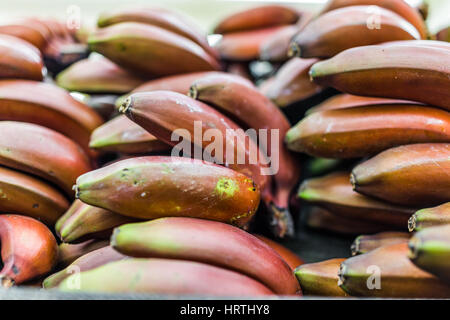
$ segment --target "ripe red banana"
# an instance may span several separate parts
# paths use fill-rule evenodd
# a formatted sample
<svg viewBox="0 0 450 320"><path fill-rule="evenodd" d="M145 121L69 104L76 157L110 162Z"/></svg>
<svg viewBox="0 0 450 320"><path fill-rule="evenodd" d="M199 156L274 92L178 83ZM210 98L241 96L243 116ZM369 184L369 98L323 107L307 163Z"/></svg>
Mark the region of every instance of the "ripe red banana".
<svg viewBox="0 0 450 320"><path fill-rule="evenodd" d="M284 137L290 126L289 122L281 111L268 99L258 91L256 87L250 85L242 78L237 76L221 74L214 74L198 79L192 84L189 94L192 98L197 99L213 106L221 112L228 115L239 123L243 123L245 127L254 129L258 131L267 130L267 141L259 141L260 147L272 160L272 164L277 170L272 177L273 183L272 191L273 197L272 202L266 203L272 214L275 233L278 236L293 235L293 223L289 211L289 199L291 191L297 183L300 175L299 165L293 155L288 151L283 142ZM273 142L271 136L274 132L278 134L277 140Z"/></svg>
<svg viewBox="0 0 450 320"><path fill-rule="evenodd" d="M69 203L61 192L50 185L32 176L4 167L0 167L0 212L14 213L32 217L52 227L56 221L65 211L69 207Z"/></svg>
<svg viewBox="0 0 450 320"><path fill-rule="evenodd" d="M269 5L267 6L260 6L240 11L229 16L224 19L215 27L214 32L220 34L242 31L254 30L263 28L296 23L302 14L293 8L277 5Z"/></svg>
<svg viewBox="0 0 450 320"><path fill-rule="evenodd" d="M126 8L114 9L100 14L97 23L99 27L104 27L123 22L138 22L156 26L165 29L188 39L196 43L213 56L217 55L214 49L209 46L206 34L194 23L186 17L176 12L161 8L147 8L149 7L133 8Z"/></svg>
<svg viewBox="0 0 450 320"><path fill-rule="evenodd" d="M278 107L285 107L298 101L306 99L316 94L321 92L323 88L310 81L309 74L309 70L313 64L319 61L318 59L311 59L293 58L285 63L277 72L274 78L268 84L264 86L263 94L275 103Z"/></svg>
<svg viewBox="0 0 450 320"><path fill-rule="evenodd" d="M298 194L299 198L305 201L322 207L339 216L364 221L371 221L388 226L406 229L408 218L415 210L410 208L392 205L363 195L353 191L350 181L350 174L347 172L336 172L322 177L305 180L300 187Z"/></svg>
<svg viewBox="0 0 450 320"><path fill-rule="evenodd" d="M306 25L310 22L313 17L312 13L302 12L301 20L294 25L289 25L285 26L262 42L259 49L260 53L259 57L261 60L265 60L273 62L283 62L289 59L288 55L288 51L291 40L295 34L296 34Z"/></svg>
<svg viewBox="0 0 450 320"><path fill-rule="evenodd" d="M450 93L448 89L450 85L450 50L424 46L390 45L368 46L355 48L345 51L330 59L314 64L309 72L314 82L324 86L331 86L341 91L357 95L403 99L411 100L433 105L450 110Z"/></svg>
<svg viewBox="0 0 450 320"><path fill-rule="evenodd" d="M304 263L303 259L302 259L295 253L281 244L277 242L265 237L261 235L254 235L278 253L283 259L291 268L293 270Z"/></svg>
<svg viewBox="0 0 450 320"><path fill-rule="evenodd" d="M261 29L228 33L223 36L215 46L219 53L222 59L232 61L247 61L258 60L260 53L260 48L263 42L269 37L273 36L284 27L275 26Z"/></svg>
<svg viewBox="0 0 450 320"><path fill-rule="evenodd" d="M142 293L153 294L232 297L237 296L244 297L265 296L274 294L271 290L256 280L236 272L201 263L179 260L151 258L153 259L129 259L113 262L76 275L72 275L63 281L58 288L63 291L79 291L113 293ZM72 285L78 282L80 287Z"/></svg>
<svg viewBox="0 0 450 320"><path fill-rule="evenodd" d="M86 105L76 100L66 91L51 84L44 83L26 80L0 80L0 119L27 122L38 124L57 131L67 136L82 146L85 151L89 151L88 145L91 132L103 122L99 115Z"/></svg>
<svg viewBox="0 0 450 320"><path fill-rule="evenodd" d="M341 263L346 259L337 258L314 263L304 264L295 270L295 274L305 295L335 297L344 297L349 295L338 286L338 273Z"/></svg>
<svg viewBox="0 0 450 320"><path fill-rule="evenodd" d="M352 6L338 9L328 12L313 20L302 29L298 34L293 37L289 50L289 55L305 58L329 58L347 49L355 47L371 45L389 41L402 40L409 40L420 39L420 35L416 28L403 18L392 11L376 6Z"/></svg>
<svg viewBox="0 0 450 320"><path fill-rule="evenodd" d="M406 232L382 232L372 235L361 235L357 237L354 241L351 246L351 250L352 256L363 254L384 246L399 243L408 243L411 235Z"/></svg>
<svg viewBox="0 0 450 320"><path fill-rule="evenodd" d="M73 194L72 188L78 176L91 170L91 166L87 157L78 145L66 137L53 130L40 126L27 123L8 121L0 121L0 164L9 167L30 173L41 177L59 186L69 195Z"/></svg>
<svg viewBox="0 0 450 320"><path fill-rule="evenodd" d="M162 218L153 221L123 225L115 229L111 238L111 246L123 254L130 256L144 258L166 258L201 262L236 271L257 280L265 285L277 294L290 295L301 293L299 286L289 266L275 251L259 239L248 233L235 227L219 222L188 218Z"/></svg>
<svg viewBox="0 0 450 320"><path fill-rule="evenodd" d="M109 245L109 240L100 240L92 239L76 244L61 243L58 248L58 266L65 268L77 259L82 256L88 253L104 247Z"/></svg>
<svg viewBox="0 0 450 320"><path fill-rule="evenodd" d="M371 234L384 231L390 228L389 226L360 219L356 217L347 217L338 215L331 212L320 207L313 207L309 210L306 224L308 227L322 231L330 232L336 234L348 236L350 235Z"/></svg>
<svg viewBox="0 0 450 320"><path fill-rule="evenodd" d="M119 65L129 68L143 75L150 76L161 76L200 71L208 71L219 70L220 66L216 59L193 41L161 28L154 26L141 23L124 22L107 27L98 30L91 35L88 40L89 46L92 50L100 53Z"/></svg>
<svg viewBox="0 0 450 320"><path fill-rule="evenodd" d="M170 150L170 146L157 139L157 138L129 119L124 115L119 115L99 127L92 133L89 145L92 148L101 152L118 152L128 154L140 154Z"/></svg>
<svg viewBox="0 0 450 320"><path fill-rule="evenodd" d="M414 26L419 32L422 39L427 39L427 30L426 25L418 10L410 5L404 0L333 0L329 1L325 8L322 10L322 14L330 11L345 7L351 6L368 5L368 6L375 5L392 11L396 13L401 16Z"/></svg>
<svg viewBox="0 0 450 320"><path fill-rule="evenodd" d="M222 114L205 104L184 95L168 91L153 91L155 92L136 93L127 98L118 110L162 141L171 145L177 145L181 138L175 130L184 129L183 133L190 133L182 138L194 147L194 157L200 151L207 157L209 161L215 161L220 164L224 164L230 168L251 177L263 193L270 180L269 173L269 169L263 165L265 158L255 143L232 121ZM203 138L203 129L214 129L216 133L221 133L222 144L217 149L214 157L210 154L211 150L210 142ZM195 132L195 121L199 121L201 132ZM227 130L233 135L234 139L227 138Z"/></svg>
<svg viewBox="0 0 450 320"><path fill-rule="evenodd" d="M2 214L0 217L0 239L2 247L1 251L2 263L2 267L0 271L0 282L2 287L11 287L44 275L51 271L57 261L58 247L55 238L47 227L40 222L32 218L18 215Z"/></svg>
<svg viewBox="0 0 450 320"><path fill-rule="evenodd" d="M450 287L444 283L438 278L429 273L418 268L408 259L408 243L399 243L381 247L365 254L355 256L344 261L341 265L339 273L339 286L350 295L357 296L402 298L450 298Z"/></svg>
<svg viewBox="0 0 450 320"><path fill-rule="evenodd" d="M56 233L63 242L70 243L77 243L89 239L105 239L109 238L113 229L114 228L122 224L136 221L136 219L120 215L116 213L100 208L88 205L79 200L75 200L72 205L60 218L56 223L55 228Z"/></svg>
<svg viewBox="0 0 450 320"><path fill-rule="evenodd" d="M56 82L59 86L71 91L77 91L91 93L126 93L132 90L144 82L144 80L133 73L119 66L102 56L97 55L91 56L89 58L78 61L57 75Z"/></svg>
<svg viewBox="0 0 450 320"><path fill-rule="evenodd" d="M435 207L423 209L419 210L413 214L408 222L408 227L410 232L415 231L420 231L425 228L443 225L450 224L450 201L443 204Z"/></svg>
<svg viewBox="0 0 450 320"><path fill-rule="evenodd" d="M49 276L43 281L42 285L44 289L56 288L62 281L70 276L75 273L78 274L81 272L91 270L103 265L116 261L127 259L128 257L125 256L113 249L108 245L85 254L78 258L67 266L66 268L60 271Z"/></svg>
<svg viewBox="0 0 450 320"><path fill-rule="evenodd" d="M47 42L46 38L43 36L41 32L31 26L13 22L10 24L0 25L0 34L3 34L17 37L26 41L33 45L37 48L42 52L46 46Z"/></svg>
<svg viewBox="0 0 450 320"><path fill-rule="evenodd" d="M0 34L0 78L13 78L34 80L41 81L43 77L42 73L43 63L41 54L37 48L28 42L19 38L7 35Z"/></svg>
<svg viewBox="0 0 450 320"><path fill-rule="evenodd" d="M390 105L385 105L356 107L316 112L312 113L290 129L285 138L289 149L298 152L303 152L314 156L328 158L352 158L370 156L387 149L401 145L419 143L450 142L450 112L426 106L402 104Z"/></svg>
<svg viewBox="0 0 450 320"><path fill-rule="evenodd" d="M370 106L385 105L420 105L420 103L412 101L395 99L383 98L371 97L357 96L343 93L334 96L326 100L320 104L313 107L307 110L306 115L309 115L315 112L330 110L342 109L354 107Z"/></svg>
<svg viewBox="0 0 450 320"><path fill-rule="evenodd" d="M450 200L450 177L448 173L450 169L450 143L430 143L428 144L412 144L389 149L360 164L353 169L351 176L352 185L357 192L381 199L387 202L419 207L424 207L441 204Z"/></svg>
<svg viewBox="0 0 450 320"><path fill-rule="evenodd" d="M123 160L80 176L77 180L76 189L77 198L86 203L100 207L131 217L145 219L152 219L169 216L194 217L220 221L242 226L248 223L258 207L260 199L259 188L251 179L244 175L230 169L200 160L176 157L168 157L151 156Z"/></svg>

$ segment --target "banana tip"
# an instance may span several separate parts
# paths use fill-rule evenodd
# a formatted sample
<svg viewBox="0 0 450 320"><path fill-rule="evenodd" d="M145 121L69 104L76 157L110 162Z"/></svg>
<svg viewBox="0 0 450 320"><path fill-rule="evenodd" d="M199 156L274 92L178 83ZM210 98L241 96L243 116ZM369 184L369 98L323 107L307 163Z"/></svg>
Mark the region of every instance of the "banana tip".
<svg viewBox="0 0 450 320"><path fill-rule="evenodd" d="M351 255L354 256L358 254L360 250L359 245L360 247L360 243L359 238L358 236L352 244L350 250L351 248Z"/></svg>
<svg viewBox="0 0 450 320"><path fill-rule="evenodd" d="M345 267L344 263L341 263L340 268L339 266L338 276L338 280L337 284L340 288L341 287L343 286L345 281L345 276L344 276L346 269L346 265Z"/></svg>
<svg viewBox="0 0 450 320"><path fill-rule="evenodd" d="M412 237L408 243L409 251L408 257L412 260L416 260L419 255L420 239L416 237Z"/></svg>
<svg viewBox="0 0 450 320"><path fill-rule="evenodd" d="M293 57L300 57L301 55L301 50L299 46L296 42L291 42L288 49L288 57L292 58Z"/></svg>
<svg viewBox="0 0 450 320"><path fill-rule="evenodd" d="M416 226L416 215L414 214L409 218L408 223L408 228L409 232L413 232L415 230Z"/></svg>
<svg viewBox="0 0 450 320"><path fill-rule="evenodd" d="M350 182L352 186L353 190L357 190L356 189L357 182L355 174L352 172L350 175Z"/></svg>
<svg viewBox="0 0 450 320"><path fill-rule="evenodd" d="M0 276L0 279L1 287L5 288L9 288L14 286L15 285L15 281L11 278L7 276L3 275L4 276Z"/></svg>
<svg viewBox="0 0 450 320"><path fill-rule="evenodd" d="M79 188L77 184L76 184L74 185L73 185L72 189L75 193L75 198L78 199L79 199L79 197L80 193Z"/></svg>
<svg viewBox="0 0 450 320"><path fill-rule="evenodd" d="M198 91L196 85L192 85L189 90L188 95L190 97L193 99L197 99L198 97Z"/></svg>
<svg viewBox="0 0 450 320"><path fill-rule="evenodd" d="M118 109L119 113L121 113L125 114L129 112L132 104L132 101L131 97L128 97L119 105Z"/></svg>
<svg viewBox="0 0 450 320"><path fill-rule="evenodd" d="M280 238L289 237L293 237L295 233L293 219L291 214L287 208L282 208L273 203L268 206L268 210L270 213L270 225L272 228L275 235Z"/></svg>

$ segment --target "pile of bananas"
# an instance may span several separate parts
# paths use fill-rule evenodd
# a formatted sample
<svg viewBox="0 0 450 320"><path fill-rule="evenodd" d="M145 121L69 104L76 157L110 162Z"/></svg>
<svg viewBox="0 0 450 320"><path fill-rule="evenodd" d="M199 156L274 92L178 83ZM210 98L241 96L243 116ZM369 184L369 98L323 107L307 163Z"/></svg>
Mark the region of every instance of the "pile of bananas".
<svg viewBox="0 0 450 320"><path fill-rule="evenodd" d="M224 18L213 30L220 40L211 47L206 36L190 19L170 10L158 8L123 8L100 14L96 29L74 32L55 20L31 18L0 26L0 197L1 286L31 285L63 291L228 296L296 295L410 297L450 297L450 205L450 138L450 44L444 41L445 31L431 37L424 24L424 7L414 8L402 0L333 0L318 15L278 5L251 8ZM370 234L358 237L351 248L353 257L306 264L295 254L278 243L258 234L263 231L278 239L294 237L297 207L302 205L309 227L345 234ZM174 156L174 149L181 142L173 136L180 129L188 149L204 158ZM199 121L201 130L213 129L222 134L213 141L219 148L211 150L211 139L196 139ZM251 130L279 133L267 142L247 136ZM269 74L256 70L261 60L271 66ZM274 172L267 159L279 158ZM285 116L293 109L302 116Z"/></svg>

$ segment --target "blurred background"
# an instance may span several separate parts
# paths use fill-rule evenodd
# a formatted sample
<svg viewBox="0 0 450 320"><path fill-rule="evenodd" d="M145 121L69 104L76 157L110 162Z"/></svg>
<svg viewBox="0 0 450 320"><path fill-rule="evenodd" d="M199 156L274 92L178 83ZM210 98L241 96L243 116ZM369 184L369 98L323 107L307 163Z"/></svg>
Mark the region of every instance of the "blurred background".
<svg viewBox="0 0 450 320"><path fill-rule="evenodd" d="M60 19L69 19L80 12L82 24L88 26L93 25L98 14L103 11L109 9L123 6L144 5L165 7L174 10L180 11L190 16L207 31L210 31L215 24L223 17L235 11L260 4L285 4L312 11L318 11L328 0L281 0L277 1L257 0L135 0L131 1L123 0L42 0L38 1L32 0L17 0L13 1L0 1L0 23L4 23L13 18L32 15L46 17L57 17ZM428 0L431 6L430 11L429 27L432 32L439 30L448 25L450 18L450 0ZM406 1L413 2L418 0L408 0Z"/></svg>

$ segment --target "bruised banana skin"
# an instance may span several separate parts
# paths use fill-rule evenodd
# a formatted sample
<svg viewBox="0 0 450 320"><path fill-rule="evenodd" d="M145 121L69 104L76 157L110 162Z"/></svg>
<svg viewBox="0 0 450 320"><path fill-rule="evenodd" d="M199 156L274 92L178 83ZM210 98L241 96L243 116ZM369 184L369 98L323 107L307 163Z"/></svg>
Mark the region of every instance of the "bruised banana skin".
<svg viewBox="0 0 450 320"><path fill-rule="evenodd" d="M219 74L215 74L196 80L191 86L189 95L193 98L214 106L221 112L228 115L239 123L243 123L245 127L255 129L257 133L263 130L267 130L267 143L260 142L260 147L269 157L274 156L278 164L277 171L272 176L274 186L272 191L273 197L272 203L268 203L268 209L272 212L275 234L280 237L287 235L293 236L293 225L292 218L289 212L289 201L290 193L297 183L300 175L299 164L293 156L284 145L283 140L286 133L290 129L290 124L284 115L270 100L260 93L258 89L239 76ZM272 141L271 135L276 131L278 135L278 141ZM278 148L271 150L276 146L278 142Z"/></svg>
<svg viewBox="0 0 450 320"><path fill-rule="evenodd" d="M390 227L388 226L364 220L341 216L335 214L320 207L314 206L309 210L306 225L310 228L330 232L335 234L344 235L371 234L384 231Z"/></svg>
<svg viewBox="0 0 450 320"><path fill-rule="evenodd" d="M71 285L75 275L70 276L61 283L58 288L63 291L78 291L114 293L125 293L129 292L136 293L161 294L210 296L260 296L273 295L274 293L258 281L236 272L197 262L153 258L151 259L129 259L113 262L76 275L79 279L80 287L75 289Z"/></svg>
<svg viewBox="0 0 450 320"><path fill-rule="evenodd" d="M383 98L371 97L357 96L343 93L334 96L315 106L311 108L306 111L306 115L309 115L315 112L330 110L342 109L356 107L384 105L421 105L421 103L416 102L412 101L395 99Z"/></svg>
<svg viewBox="0 0 450 320"><path fill-rule="evenodd" d="M86 271L91 270L103 265L113 262L129 258L112 249L110 246L106 246L85 254L77 259L71 263L64 269L47 277L42 284L43 288L46 289L54 288L58 287L61 282L73 274Z"/></svg>
<svg viewBox="0 0 450 320"><path fill-rule="evenodd" d="M23 40L24 40L33 45L37 48L42 52L46 46L47 42L46 38L43 36L41 32L30 26L14 23L3 25L0 26L0 34L11 35L9 36L14 36Z"/></svg>
<svg viewBox="0 0 450 320"><path fill-rule="evenodd" d="M0 34L0 78L13 78L34 80L41 81L43 77L42 74L43 63L41 55L38 49L28 42L19 38L7 35Z"/></svg>
<svg viewBox="0 0 450 320"><path fill-rule="evenodd" d="M88 40L89 46L92 50L100 53L119 65L132 69L146 76L161 76L200 71L207 71L220 70L220 66L216 59L208 54L197 44L188 39L171 32L158 27L141 23L125 22L100 29L93 33Z"/></svg>
<svg viewBox="0 0 450 320"><path fill-rule="evenodd" d="M225 34L215 46L220 55L221 58L228 61L247 61L258 60L260 53L260 48L262 44L267 38L272 36L279 32L283 27L277 26L254 30L234 32Z"/></svg>
<svg viewBox="0 0 450 320"><path fill-rule="evenodd" d="M347 172L336 172L322 177L305 180L299 188L298 195L300 199L327 209L333 214L347 218L364 221L370 221L397 228L406 228L408 219L415 209L393 205L365 196L354 191L350 182L350 174Z"/></svg>
<svg viewBox="0 0 450 320"><path fill-rule="evenodd" d="M59 186L69 195L73 194L72 188L78 176L91 170L91 166L87 157L79 146L71 140L57 132L47 128L33 124L9 121L0 121L0 164L15 169L27 172L38 176Z"/></svg>
<svg viewBox="0 0 450 320"><path fill-rule="evenodd" d="M278 253L256 237L240 229L223 223L201 219L172 217L174 218L162 218L147 222L123 225L115 229L111 238L111 246L116 250L128 256L143 258L159 258L195 261L228 269L244 274L264 284L274 292L278 294L289 295L300 293L300 289L291 269Z"/></svg>
<svg viewBox="0 0 450 320"><path fill-rule="evenodd" d="M63 242L70 243L76 243L88 239L102 239L109 238L113 228L125 223L135 222L136 220L110 211L83 203L79 200L75 200L72 205L57 222L55 226L56 233Z"/></svg>
<svg viewBox="0 0 450 320"><path fill-rule="evenodd" d="M170 146L157 139L157 138L129 119L124 115L120 115L105 123L93 131L89 145L92 148L101 152L118 152L128 154L140 154L153 152L166 151L170 150Z"/></svg>
<svg viewBox="0 0 450 320"><path fill-rule="evenodd" d="M42 223L32 218L19 215L3 214L0 217L0 239L2 247L1 253L2 259L2 268L0 271L0 282L2 287L11 287L44 275L51 271L57 261L58 247L55 238L49 229Z"/></svg>
<svg viewBox="0 0 450 320"><path fill-rule="evenodd" d="M319 61L318 59L311 59L293 58L288 61L280 68L271 82L264 87L263 93L279 107L285 107L291 104L308 98L320 92L324 89L309 80L309 68L315 63Z"/></svg>
<svg viewBox="0 0 450 320"><path fill-rule="evenodd" d="M363 254L371 251L380 247L392 244L401 243L407 243L412 235L406 232L381 232L373 235L362 235L357 237L354 241L351 246L351 250L352 256Z"/></svg>
<svg viewBox="0 0 450 320"><path fill-rule="evenodd" d="M302 259L296 254L281 244L277 242L265 237L261 235L256 235L255 233L255 236L266 244L278 253L283 259L291 268L293 270L304 263L303 259Z"/></svg>
<svg viewBox="0 0 450 320"><path fill-rule="evenodd" d="M450 142L450 112L426 106L396 104L398 105L385 105L356 107L315 112L303 119L286 133L286 142L289 149L294 151L307 153L314 156L328 158L354 158L374 155L384 150L401 145L419 143Z"/></svg>
<svg viewBox="0 0 450 320"><path fill-rule="evenodd" d="M299 282L305 296L318 296L341 297L350 296L338 286L338 273L341 263L346 260L342 258L337 258L315 263L311 263L302 265L295 270L295 274Z"/></svg>
<svg viewBox="0 0 450 320"><path fill-rule="evenodd" d="M450 85L450 50L434 47L407 45L384 45L380 46L368 46L349 49L327 60L316 63L310 70L310 75L313 81L320 85L333 87L341 91L356 95L402 99L411 100L433 105L450 110L450 93L448 89Z"/></svg>
<svg viewBox="0 0 450 320"><path fill-rule="evenodd" d="M413 264L408 257L408 243L399 243L379 248L365 254L355 256L344 261L341 265L339 272L339 284L341 288L349 294L355 296L383 297L396 298L446 298L450 297L450 287L433 275L420 269ZM373 275L379 276L379 282L380 288L376 289L377 281ZM374 288L370 289L368 284L372 284ZM373 266L380 268L375 270Z"/></svg>
<svg viewBox="0 0 450 320"><path fill-rule="evenodd" d="M217 53L208 43L206 34L201 31L198 26L193 23L183 16L175 12L160 8L122 8L102 13L98 18L97 23L99 27L106 27L115 24L125 22L138 22L156 26L172 32L189 39L196 43L213 56L216 57Z"/></svg>
<svg viewBox="0 0 450 320"><path fill-rule="evenodd" d="M430 143L407 145L389 149L360 164L353 169L351 176L352 185L357 192L393 203L419 207L438 205L448 201L450 197L450 177L448 173L450 169L450 143Z"/></svg>
<svg viewBox="0 0 450 320"><path fill-rule="evenodd" d="M268 190L270 179L270 168L263 164L265 157L253 140L246 135L236 123L206 104L175 92L163 91L136 93L127 98L121 106L119 111L162 141L172 146L180 147L178 141L182 140L182 146L187 144L198 149L202 148L209 157L217 163L226 164L230 168L251 177L263 194ZM217 146L219 154L212 158L210 142L205 139L198 143L195 140L208 129L212 129L222 135L222 150ZM234 142L227 138L227 130L235 135ZM197 121L202 132L197 133L196 126ZM183 137L179 136L179 129L183 129ZM252 161L252 157L257 157L256 161ZM239 160L241 155L244 161ZM233 153L229 154L230 149Z"/></svg>
<svg viewBox="0 0 450 320"><path fill-rule="evenodd" d="M99 240L93 239L95 240L88 240L78 244L74 244L62 243L59 245L58 256L58 266L64 268L71 264L77 259L82 256L88 253L107 246L109 245L109 240Z"/></svg>
<svg viewBox="0 0 450 320"><path fill-rule="evenodd" d="M342 8L328 12L318 17L305 26L298 34L294 36L289 48L289 55L305 58L329 58L347 49L355 47L372 45L389 41L402 40L409 40L420 39L420 35L414 26L400 16L393 12L380 7L361 6L343 7ZM376 24L371 29L369 24L374 18L374 10L378 11Z"/></svg>
<svg viewBox="0 0 450 320"><path fill-rule="evenodd" d="M65 211L69 207L69 203L63 194L52 186L32 176L4 167L0 167L0 212L16 213L34 218L41 221L47 225L53 226L58 219Z"/></svg>
<svg viewBox="0 0 450 320"><path fill-rule="evenodd" d="M431 227L414 234L409 243L410 253L409 251L409 256L412 262L418 267L435 275L450 285L450 225L445 225L443 226Z"/></svg>
<svg viewBox="0 0 450 320"><path fill-rule="evenodd" d="M427 30L426 25L418 10L407 3L407 1L401 0L338 0L334 0L330 1L322 11L321 14L344 7L364 5L371 6L375 5L392 11L396 13L401 16L414 26L419 32L422 39L427 39Z"/></svg>
<svg viewBox="0 0 450 320"><path fill-rule="evenodd" d="M231 15L222 20L214 29L214 33L223 34L241 31L245 31L271 27L279 25L287 25L296 23L302 15L300 12L293 8L286 6L268 5L270 6L261 6L241 11Z"/></svg>
<svg viewBox="0 0 450 320"><path fill-rule="evenodd" d="M223 167L199 160L186 158L172 157L149 156L124 160L96 170L78 177L76 186L77 198L86 203L100 207L131 217L145 219L152 219L169 216L192 217L202 218L235 224L241 227L250 220L258 207L260 199L259 189L255 183L245 175Z"/></svg>
<svg viewBox="0 0 450 320"><path fill-rule="evenodd" d="M430 227L443 225L450 224L450 201L441 205L434 207L430 208L422 209L418 211L413 214L408 222L408 227L410 232L415 231L420 231L423 229Z"/></svg>
<svg viewBox="0 0 450 320"><path fill-rule="evenodd" d="M103 121L97 113L86 105L76 100L66 91L52 84L26 80L0 80L0 119L5 120L28 122L44 126L57 131L67 136L79 144L87 152L89 152L88 144L91 132L97 127L101 125Z"/></svg>
<svg viewBox="0 0 450 320"><path fill-rule="evenodd" d="M71 91L77 91L89 93L127 93L142 84L144 80L130 72L101 56L90 57L76 62L56 76L56 83L61 87Z"/></svg>

